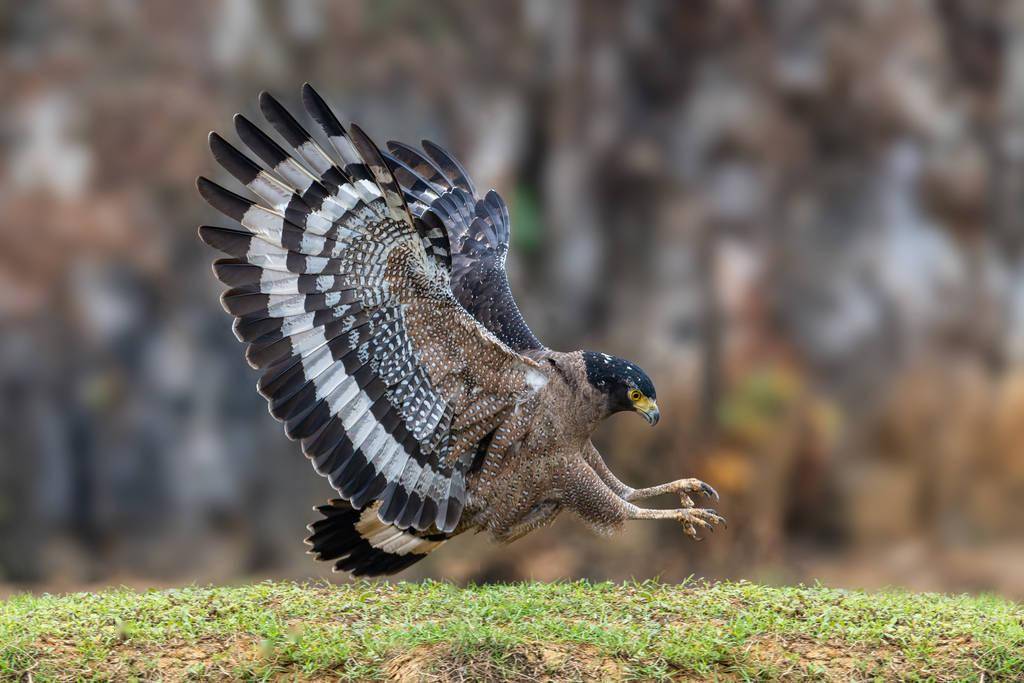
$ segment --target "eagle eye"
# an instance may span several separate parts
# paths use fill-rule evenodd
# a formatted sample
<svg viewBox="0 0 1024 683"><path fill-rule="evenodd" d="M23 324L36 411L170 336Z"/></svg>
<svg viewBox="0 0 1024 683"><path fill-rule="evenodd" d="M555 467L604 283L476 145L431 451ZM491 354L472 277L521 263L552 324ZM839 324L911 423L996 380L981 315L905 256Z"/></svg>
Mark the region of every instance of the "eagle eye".
<svg viewBox="0 0 1024 683"><path fill-rule="evenodd" d="M636 389L632 389L628 395L631 401L635 402L639 401L642 397L642 393Z"/></svg>

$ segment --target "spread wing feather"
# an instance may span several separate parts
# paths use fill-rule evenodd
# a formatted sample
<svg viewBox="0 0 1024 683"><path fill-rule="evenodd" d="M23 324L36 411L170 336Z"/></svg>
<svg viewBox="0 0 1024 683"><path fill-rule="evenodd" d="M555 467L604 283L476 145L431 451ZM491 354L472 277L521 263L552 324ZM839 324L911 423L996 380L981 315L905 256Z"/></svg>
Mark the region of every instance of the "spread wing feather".
<svg viewBox="0 0 1024 683"><path fill-rule="evenodd" d="M545 348L525 323L511 292L505 268L510 236L510 221L507 206L498 194L491 189L480 199L465 170L454 157L432 142L422 141L423 153L403 143L390 141L387 157L412 213L422 222L441 225L447 235L451 256L451 287L460 304L499 339L517 352Z"/></svg>
<svg viewBox="0 0 1024 683"><path fill-rule="evenodd" d="M291 154L244 116L234 117L237 135L266 168L213 132L209 144L216 160L258 199L250 200L201 177L196 184L204 199L243 228L200 227L200 238L229 257L216 260L213 272L228 288L221 297L224 308L235 317L234 332L247 346L246 359L263 373L257 386L290 439L299 440L306 455L355 511L372 509L382 522L397 529L454 531L467 498L465 478L481 440L517 409L541 376L534 363L509 349L464 311L451 291L449 234L440 216L409 213L412 199L374 144L356 125L346 131L323 100L308 84L302 92L306 108L325 134L335 155L328 153L276 99L265 93L260 96L261 113L295 152ZM435 174L464 195L473 190L459 164L439 152ZM424 182L426 196L436 197L439 186Z"/></svg>

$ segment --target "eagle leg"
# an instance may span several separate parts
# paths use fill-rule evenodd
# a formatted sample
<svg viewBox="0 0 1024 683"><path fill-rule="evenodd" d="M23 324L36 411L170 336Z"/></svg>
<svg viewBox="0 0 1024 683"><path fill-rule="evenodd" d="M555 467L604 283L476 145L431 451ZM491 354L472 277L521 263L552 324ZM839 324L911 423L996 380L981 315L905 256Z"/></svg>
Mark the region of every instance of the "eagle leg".
<svg viewBox="0 0 1024 683"><path fill-rule="evenodd" d="M628 501L642 500L669 493L678 494L683 508L692 508L695 504L689 494L704 496L709 500L720 501L720 496L715 489L701 480L693 478L684 478L656 486L640 489L632 490L623 498Z"/></svg>
<svg viewBox="0 0 1024 683"><path fill-rule="evenodd" d="M585 458L577 467L571 464L562 473L562 479L559 483L564 495L563 503L598 532L609 532L619 527L625 520L654 519L669 519L681 523L686 534L696 540L700 540L697 529L707 529L713 531L716 525L725 523L725 519L713 510L691 506L667 510L641 508L626 500L623 492L608 484L607 477L595 470ZM698 480L680 480L703 491ZM668 492L668 488L657 493ZM676 484L672 482L667 487Z"/></svg>
<svg viewBox="0 0 1024 683"><path fill-rule="evenodd" d="M583 453L586 461L608 487L624 500L629 501L642 500L670 493L677 494L681 502L681 507L687 508L696 506L689 494L703 495L708 499L721 500L718 492L712 487L699 479L691 478L681 479L651 487L635 489L621 482L609 468L596 448L591 443Z"/></svg>

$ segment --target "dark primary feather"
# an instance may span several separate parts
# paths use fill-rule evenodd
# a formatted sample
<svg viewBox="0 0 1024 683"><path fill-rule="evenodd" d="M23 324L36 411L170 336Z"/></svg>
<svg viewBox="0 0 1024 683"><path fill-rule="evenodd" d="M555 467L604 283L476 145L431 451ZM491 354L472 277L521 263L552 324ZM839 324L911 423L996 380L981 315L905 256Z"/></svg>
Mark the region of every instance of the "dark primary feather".
<svg viewBox="0 0 1024 683"><path fill-rule="evenodd" d="M422 140L421 144L423 148L432 159L450 183L472 195L477 193L465 170L458 161L439 146L428 140Z"/></svg>

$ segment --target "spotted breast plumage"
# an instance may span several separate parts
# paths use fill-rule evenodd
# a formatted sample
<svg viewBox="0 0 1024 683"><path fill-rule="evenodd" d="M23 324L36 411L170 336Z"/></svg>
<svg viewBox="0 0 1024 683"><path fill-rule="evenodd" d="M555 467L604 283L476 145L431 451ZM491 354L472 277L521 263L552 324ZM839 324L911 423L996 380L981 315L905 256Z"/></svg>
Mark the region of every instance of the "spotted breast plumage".
<svg viewBox="0 0 1024 683"><path fill-rule="evenodd" d="M653 383L637 365L607 354L582 351L564 353L546 349L527 326L512 296L504 268L510 237L509 211L493 189L480 197L463 167L438 145L424 141L421 150L394 141L381 151L357 125L344 128L323 98L308 83L301 92L304 106L333 153L327 151L275 98L264 92L259 99L261 113L292 150L291 154L243 115L235 115L236 135L262 165L213 132L209 140L214 157L254 198L240 196L203 177L196 182L203 198L242 228L201 226L200 239L228 255L214 262L214 275L228 287L221 299L251 365L263 372L257 384L272 413L338 495L319 510L307 542L315 556L355 575L391 574L408 567L455 535L473 528L507 542L551 521L563 508L572 511L598 531L611 531L628 519L674 519L692 536L723 521L713 510L695 507L690 493L718 498L712 487L693 478L636 490L615 478L589 439L598 422L616 411L636 411L654 425L659 417ZM632 501L664 493L677 493L682 505L673 511L639 508Z"/></svg>

